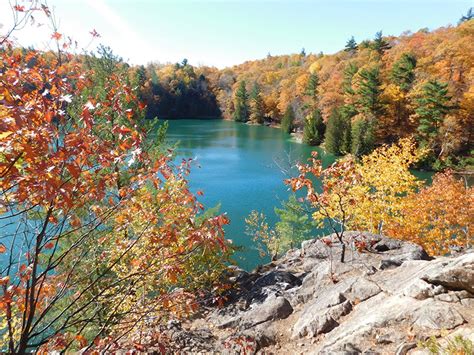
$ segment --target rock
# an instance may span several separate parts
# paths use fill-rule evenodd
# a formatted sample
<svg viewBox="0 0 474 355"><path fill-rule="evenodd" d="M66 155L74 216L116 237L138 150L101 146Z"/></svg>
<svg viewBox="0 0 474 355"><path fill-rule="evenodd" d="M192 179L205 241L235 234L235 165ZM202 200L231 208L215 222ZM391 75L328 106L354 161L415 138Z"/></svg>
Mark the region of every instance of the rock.
<svg viewBox="0 0 474 355"><path fill-rule="evenodd" d="M289 316L293 311L292 307L288 300L283 297L277 297L273 296L268 298L267 298L265 302L261 304L253 304L250 309L245 312L241 317L239 321L240 325L245 328L249 328L268 321L272 320L283 319Z"/></svg>
<svg viewBox="0 0 474 355"><path fill-rule="evenodd" d="M338 326L337 320L342 316L348 314L352 308L351 304L342 293L332 292L328 290L314 301L307 306L294 326L292 337L294 338L298 338L306 336L314 336L322 333L326 333Z"/></svg>
<svg viewBox="0 0 474 355"><path fill-rule="evenodd" d="M465 290L471 293L474 293L474 252L470 252L446 263L445 265L440 265L440 267L432 270L423 277L424 280L432 284L441 285L450 290Z"/></svg>
<svg viewBox="0 0 474 355"><path fill-rule="evenodd" d="M261 288L267 286L278 284L284 284L284 289L288 289L296 286L300 286L302 282L300 279L291 273L286 271L272 271L257 279L254 284L254 288Z"/></svg>
<svg viewBox="0 0 474 355"><path fill-rule="evenodd" d="M415 278L409 285L402 289L402 293L406 296L421 300L425 299L444 292L444 288L439 286L435 286L426 282L421 279Z"/></svg>
<svg viewBox="0 0 474 355"><path fill-rule="evenodd" d="M365 278L358 278L352 285L349 291L344 295L352 302L361 302L366 300L376 295L382 291L380 287L375 283Z"/></svg>
<svg viewBox="0 0 474 355"><path fill-rule="evenodd" d="M448 330L453 329L466 321L461 314L452 306L443 302L430 301L422 306L413 313L414 325L424 328L439 330L443 329Z"/></svg>
<svg viewBox="0 0 474 355"><path fill-rule="evenodd" d="M399 345L396 350L396 355L403 355L407 354L409 350L416 348L416 346L417 346L415 342L407 342Z"/></svg>

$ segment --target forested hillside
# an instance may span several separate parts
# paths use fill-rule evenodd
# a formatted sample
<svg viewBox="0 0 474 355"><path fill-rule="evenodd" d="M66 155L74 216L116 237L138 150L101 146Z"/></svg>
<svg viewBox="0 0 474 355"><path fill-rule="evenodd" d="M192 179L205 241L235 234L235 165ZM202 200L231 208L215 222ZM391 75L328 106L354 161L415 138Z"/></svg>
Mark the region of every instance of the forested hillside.
<svg viewBox="0 0 474 355"><path fill-rule="evenodd" d="M336 154L352 153L361 156L380 144L394 142L413 133L421 144L432 149L432 154L424 164L437 167L470 163L465 158L472 148L474 120L474 20L464 17L457 26L441 28L433 31L423 29L413 33L407 32L397 37L377 33L373 39L358 43L354 38L349 39L345 48L332 55L302 53L282 56L269 55L265 59L247 62L233 67L220 70L208 67L193 67L186 61L173 65L150 65L146 68L140 67L139 72L143 73L143 96L149 105L148 116L175 117L222 117L244 122L279 124L287 131L304 131L304 140L311 145L318 145L325 141L326 150Z"/></svg>

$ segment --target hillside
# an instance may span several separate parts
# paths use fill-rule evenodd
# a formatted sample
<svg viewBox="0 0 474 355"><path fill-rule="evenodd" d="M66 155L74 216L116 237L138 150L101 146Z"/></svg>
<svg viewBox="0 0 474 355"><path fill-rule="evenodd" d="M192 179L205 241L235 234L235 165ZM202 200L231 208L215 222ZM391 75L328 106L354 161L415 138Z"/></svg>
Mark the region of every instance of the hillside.
<svg viewBox="0 0 474 355"><path fill-rule="evenodd" d="M139 69L144 75L143 96L149 105L149 117L219 117L257 123L279 124L290 107L294 117L288 131L302 131L308 126L309 137L305 137L308 143L316 145L329 140L337 142L326 144L327 149L336 154L352 153L361 156L381 143L391 143L402 137L415 134L421 143L433 150L430 166L437 160L440 167L460 163L460 157L469 155L472 148L474 128L474 20L468 20L454 27L450 26L431 31L423 29L413 33L407 32L397 37L385 37L379 32L373 40L365 40L359 43L353 39L349 40L346 48L334 54L308 54L304 53L280 56L268 55L265 59L248 62L222 70L206 67L193 67L186 61L172 65L151 65ZM317 128L319 115L328 127L324 138L324 124Z"/></svg>

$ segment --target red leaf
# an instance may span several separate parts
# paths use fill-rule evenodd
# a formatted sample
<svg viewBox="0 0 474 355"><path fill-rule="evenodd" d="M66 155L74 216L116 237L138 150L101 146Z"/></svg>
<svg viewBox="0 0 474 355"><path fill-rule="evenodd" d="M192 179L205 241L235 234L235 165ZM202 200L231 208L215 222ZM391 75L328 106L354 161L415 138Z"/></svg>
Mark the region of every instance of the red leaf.
<svg viewBox="0 0 474 355"><path fill-rule="evenodd" d="M54 32L51 37L53 39L57 40L57 41L61 39L62 38L62 34L58 33L59 32Z"/></svg>
<svg viewBox="0 0 474 355"><path fill-rule="evenodd" d="M44 247L46 249L52 249L54 247L54 243L53 242L49 242L45 244Z"/></svg>

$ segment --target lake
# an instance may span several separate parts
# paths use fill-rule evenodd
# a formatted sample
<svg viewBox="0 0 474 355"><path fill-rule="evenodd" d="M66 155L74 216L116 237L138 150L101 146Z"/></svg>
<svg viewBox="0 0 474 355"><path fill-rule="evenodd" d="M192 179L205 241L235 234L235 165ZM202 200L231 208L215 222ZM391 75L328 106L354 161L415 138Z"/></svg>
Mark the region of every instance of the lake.
<svg viewBox="0 0 474 355"><path fill-rule="evenodd" d="M306 161L313 149L317 149L326 166L334 161L334 157L317 148L298 143L289 135L276 128L252 125L222 120L178 119L180 120L170 120L167 138L170 142L179 142L177 153L178 158L193 158L192 170L189 178L192 191L202 190L205 194L198 199L208 208L221 204L221 212L226 212L232 223L225 228L227 238L235 244L243 247L242 251L237 253L236 260L242 268L251 269L263 262L254 246L252 239L245 234L245 219L253 209L265 213L271 225L278 219L273 210L287 199L290 193L283 181L288 176L283 171L290 166L289 162Z"/></svg>

